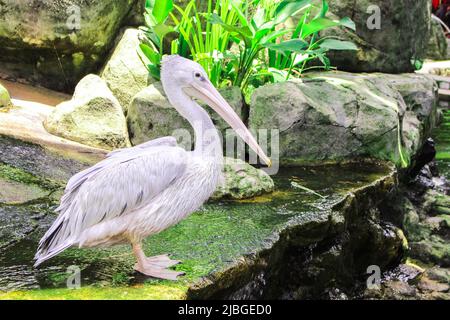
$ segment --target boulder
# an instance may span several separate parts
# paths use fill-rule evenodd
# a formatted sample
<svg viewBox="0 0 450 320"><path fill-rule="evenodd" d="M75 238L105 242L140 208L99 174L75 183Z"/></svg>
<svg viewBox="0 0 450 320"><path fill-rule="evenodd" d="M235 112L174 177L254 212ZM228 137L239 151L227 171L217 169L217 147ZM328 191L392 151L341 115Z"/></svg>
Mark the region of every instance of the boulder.
<svg viewBox="0 0 450 320"><path fill-rule="evenodd" d="M109 87L126 112L133 97L140 91L149 85L153 80L150 76L145 66L138 55L137 51L140 41L139 37L141 32L137 29L133 28L126 28L119 37L119 40L107 62L100 73L100 77L106 81Z"/></svg>
<svg viewBox="0 0 450 320"><path fill-rule="evenodd" d="M164 136L173 135L175 130L180 129L186 129L191 134L189 141L183 141L188 148L194 141L193 130L189 124L174 108L165 97L164 91L160 82L156 82L139 92L133 99L129 107L127 114L127 122L131 141L133 145L139 144L149 140ZM245 110L241 93L238 87L228 87L219 90L224 97L243 120L245 116ZM224 134L229 127L227 123L223 120L213 111L209 108L207 108L217 128Z"/></svg>
<svg viewBox="0 0 450 320"><path fill-rule="evenodd" d="M126 118L131 142L135 145L160 137L172 135L176 129L183 128L189 128L192 135L189 124L186 120L179 115L166 98L164 91L160 82L157 82L144 89L134 96L128 110Z"/></svg>
<svg viewBox="0 0 450 320"><path fill-rule="evenodd" d="M127 130L125 117L120 104L108 88L105 81L95 75L88 75L80 81L75 90L72 100L64 102L56 106L55 110L48 116L44 124L47 131L55 135L98 148L109 149L126 147L130 145Z"/></svg>
<svg viewBox="0 0 450 320"><path fill-rule="evenodd" d="M447 52L448 46L447 39L444 32L442 27L438 21L432 19L430 35L428 45L428 49L426 57L432 60L447 60Z"/></svg>
<svg viewBox="0 0 450 320"><path fill-rule="evenodd" d="M32 0L19 1L7 0L1 2L0 27L0 62L2 66L2 75L14 78L22 78L53 89L71 91L75 85L82 77L90 72L96 71L100 63L110 48L122 23L136 0L126 0L86 1L82 0L66 1L54 1Z"/></svg>
<svg viewBox="0 0 450 320"><path fill-rule="evenodd" d="M411 249L408 255L412 258L417 259L425 263L435 263L446 267L450 266L450 247L447 240L450 230L450 226L448 222L450 219L450 214L448 210L450 203L450 197L435 190L428 190L419 196L418 203L414 217L409 213L405 214L404 229L410 241L410 245Z"/></svg>
<svg viewBox="0 0 450 320"><path fill-rule="evenodd" d="M257 89L252 96L250 109L249 122L250 129L280 129L280 141L279 150L281 163L290 164L328 160L352 159L356 157L370 157L391 161L404 166L409 163L411 158L419 149L431 130L436 110L436 87L432 80L421 75L389 76L381 74L353 74L341 72L312 73L301 80L294 80L283 83L266 85Z"/></svg>
<svg viewBox="0 0 450 320"><path fill-rule="evenodd" d="M401 95L406 105L406 111L403 118L403 135L405 144L410 153L415 154L422 147L424 140L430 136L432 129L438 124L438 118L436 105L439 98L438 93L438 87L436 83L430 76L426 75L412 73L408 74L395 75L389 74L380 74L378 78L382 81L387 81L391 87L398 91Z"/></svg>
<svg viewBox="0 0 450 320"><path fill-rule="evenodd" d="M0 108L6 107L10 106L11 102L9 93L8 93L7 89L0 84Z"/></svg>
<svg viewBox="0 0 450 320"><path fill-rule="evenodd" d="M339 17L350 17L356 23L356 33L335 28L325 31L323 35L333 35L355 42L361 50L355 51L334 51L329 54L332 65L343 71L362 72L376 72L395 73L410 72L414 70L411 60L424 58L426 54L431 18L431 7L428 0L411 1L407 0L394 1L376 0L363 0L359 1L349 0L328 0L330 10ZM379 12L379 29L374 19Z"/></svg>
<svg viewBox="0 0 450 320"><path fill-rule="evenodd" d="M224 165L224 180L213 195L212 199L247 199L267 193L272 192L274 188L274 183L271 177L262 170L253 167L244 161L237 159L229 158L225 158Z"/></svg>

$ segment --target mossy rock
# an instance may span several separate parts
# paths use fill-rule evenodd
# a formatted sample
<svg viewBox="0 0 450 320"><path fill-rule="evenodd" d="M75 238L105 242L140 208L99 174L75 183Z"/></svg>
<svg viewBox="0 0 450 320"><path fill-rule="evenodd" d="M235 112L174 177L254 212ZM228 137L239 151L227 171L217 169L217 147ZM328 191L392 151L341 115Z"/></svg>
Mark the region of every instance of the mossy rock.
<svg viewBox="0 0 450 320"><path fill-rule="evenodd" d="M88 75L80 81L76 88L72 100L59 104L49 116L44 123L45 128L52 134L91 146L106 149L110 149L121 148L130 146L125 117L121 105L113 95L107 86L104 80L95 75Z"/></svg>
<svg viewBox="0 0 450 320"><path fill-rule="evenodd" d="M180 137L180 143L185 147L190 149L194 142L194 134L191 126L176 110L169 102L166 97L164 91L160 82L155 82L135 95L127 111L127 122L131 143L135 145L163 136L175 136ZM238 115L244 120L246 114L243 102L243 98L239 88L235 87L226 87L219 91ZM221 133L224 138L226 134L230 126L213 111L205 106L217 128Z"/></svg>
<svg viewBox="0 0 450 320"><path fill-rule="evenodd" d="M0 23L0 59L2 67L2 72L7 74L11 77L20 78L57 90L71 92L76 83L87 74L97 70L102 60L110 48L122 24L136 1L130 0L109 0L101 2L95 1L74 0L69 2L65 1L34 1L26 5L12 1L2 1L2 19Z"/></svg>
<svg viewBox="0 0 450 320"><path fill-rule="evenodd" d="M241 160L229 158L225 158L224 169L224 180L213 195L211 199L233 199L238 200L252 198L263 194L272 192L274 189L274 183L271 177L263 171L255 168Z"/></svg>
<svg viewBox="0 0 450 320"><path fill-rule="evenodd" d="M138 51L140 42L140 37L143 37L142 32L134 28L126 28L118 35L118 42L100 73L100 77L105 80L108 86L123 108L126 114L127 109L133 98L138 92L142 90L155 80L150 77L146 67L138 55Z"/></svg>
<svg viewBox="0 0 450 320"><path fill-rule="evenodd" d="M8 92L5 87L0 84L0 109L9 107L11 105L11 101L10 96Z"/></svg>
<svg viewBox="0 0 450 320"><path fill-rule="evenodd" d="M377 74L355 74L340 72L324 72L309 74L300 80L293 80L283 83L265 85L255 90L251 99L249 125L251 129L279 129L279 155L282 164L316 163L322 161L337 161L362 157L368 157L391 161L401 166L407 166L420 148L435 124L437 95L434 81L427 77L410 75L388 76Z"/></svg>

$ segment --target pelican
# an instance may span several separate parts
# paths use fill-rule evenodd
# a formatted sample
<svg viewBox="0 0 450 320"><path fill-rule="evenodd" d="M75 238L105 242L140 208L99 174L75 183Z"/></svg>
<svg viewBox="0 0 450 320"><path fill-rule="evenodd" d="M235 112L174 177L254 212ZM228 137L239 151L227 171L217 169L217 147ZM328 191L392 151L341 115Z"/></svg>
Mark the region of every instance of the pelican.
<svg viewBox="0 0 450 320"><path fill-rule="evenodd" d="M176 55L162 57L161 81L168 100L175 108L193 127L195 135L195 145L193 151L188 151L178 146L174 137L163 137L129 148L116 150L108 154L105 159L93 166L73 176L68 182L58 208L59 215L40 241L35 258L35 267L72 246L81 248L109 246L119 244L130 243L137 262L133 269L145 275L161 279L176 280L182 273L167 268L179 263L165 255L146 257L141 244L144 239L160 232L176 224L200 207L214 192L221 178L223 157L221 141L219 134L208 114L194 99L200 100L207 104L224 119L265 163L270 166L271 162L239 117L211 83L204 70L199 64Z"/></svg>

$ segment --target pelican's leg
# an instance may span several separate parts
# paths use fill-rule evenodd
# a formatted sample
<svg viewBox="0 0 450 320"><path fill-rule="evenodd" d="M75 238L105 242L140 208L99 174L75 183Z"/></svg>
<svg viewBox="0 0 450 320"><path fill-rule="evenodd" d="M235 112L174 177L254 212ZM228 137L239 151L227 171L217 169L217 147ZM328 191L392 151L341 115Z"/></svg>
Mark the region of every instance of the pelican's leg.
<svg viewBox="0 0 450 320"><path fill-rule="evenodd" d="M168 268L172 266L176 265L180 263L180 261L170 259L168 255L164 254L166 255L161 255L150 257L146 257L145 259L146 263L147 263L158 266L164 268Z"/></svg>
<svg viewBox="0 0 450 320"><path fill-rule="evenodd" d="M180 261L172 260L166 255L157 256L153 257L146 257L142 249L140 244L133 244L133 251L136 257L137 262L134 269L139 272L146 275L157 278L171 280L177 280L178 276L184 275L184 273L166 269L166 268L174 265L179 263Z"/></svg>

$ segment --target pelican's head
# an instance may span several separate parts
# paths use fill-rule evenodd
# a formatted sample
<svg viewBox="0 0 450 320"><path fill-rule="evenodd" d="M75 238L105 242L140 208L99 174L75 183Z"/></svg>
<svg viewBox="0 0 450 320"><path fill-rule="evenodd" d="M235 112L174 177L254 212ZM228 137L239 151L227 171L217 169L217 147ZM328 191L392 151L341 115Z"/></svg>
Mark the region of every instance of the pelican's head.
<svg viewBox="0 0 450 320"><path fill-rule="evenodd" d="M161 78L165 93L169 96L170 92L177 89L181 89L184 94L192 99L194 98L202 101L208 105L224 119L250 147L254 151L258 154L263 161L270 167L271 161L266 155L253 136L239 117L232 108L220 94L210 81L203 67L194 61L175 55L169 56L164 56L162 62Z"/></svg>

